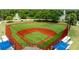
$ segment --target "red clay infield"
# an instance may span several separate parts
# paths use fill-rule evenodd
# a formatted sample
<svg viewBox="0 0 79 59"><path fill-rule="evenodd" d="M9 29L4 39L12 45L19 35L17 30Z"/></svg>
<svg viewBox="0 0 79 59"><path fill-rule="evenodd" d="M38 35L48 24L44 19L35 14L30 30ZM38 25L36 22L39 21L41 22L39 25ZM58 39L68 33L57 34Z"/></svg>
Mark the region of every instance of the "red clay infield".
<svg viewBox="0 0 79 59"><path fill-rule="evenodd" d="M34 46L28 39L24 38L24 35L34 32L40 32L46 35L48 35L48 39L47 37L46 39L39 42L36 44L41 44L46 41L50 38L54 36L56 33L54 31L44 28L30 28L32 29L27 29L17 32L18 35L27 43L31 46ZM14 40L14 38L11 34L10 26L8 24L6 27L6 32L7 38L8 36L11 42L12 44L13 42L14 48L17 50L25 48L21 46L16 40L15 38ZM51 49L51 46L56 44L62 40L62 38L66 36L68 32L68 27L66 27L64 31L62 33L61 37L59 38L48 46L49 47L44 48L45 50L48 49L46 50Z"/></svg>
<svg viewBox="0 0 79 59"><path fill-rule="evenodd" d="M57 33L53 31L45 28L29 28L31 29L27 29L20 31L18 31L17 34L26 42L31 46L33 46L33 45L29 40L29 39L24 38L24 35L26 35L33 32L41 32L43 34L47 35L49 37L47 38L46 39L39 42L36 44L41 44L46 41L50 38L54 36L54 35Z"/></svg>

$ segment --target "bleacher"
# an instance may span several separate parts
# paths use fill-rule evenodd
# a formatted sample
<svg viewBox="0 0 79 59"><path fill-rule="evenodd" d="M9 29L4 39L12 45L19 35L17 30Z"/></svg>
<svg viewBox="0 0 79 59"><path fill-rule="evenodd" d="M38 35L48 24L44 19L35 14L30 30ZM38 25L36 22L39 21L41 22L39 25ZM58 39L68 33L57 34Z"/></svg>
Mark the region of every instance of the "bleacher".
<svg viewBox="0 0 79 59"><path fill-rule="evenodd" d="M54 48L56 50L68 50L73 42L71 41L70 37L67 36L63 38L62 41L57 44L51 47Z"/></svg>
<svg viewBox="0 0 79 59"><path fill-rule="evenodd" d="M11 44L9 40L6 36L2 36L2 39L0 39L0 50L13 50L12 44Z"/></svg>

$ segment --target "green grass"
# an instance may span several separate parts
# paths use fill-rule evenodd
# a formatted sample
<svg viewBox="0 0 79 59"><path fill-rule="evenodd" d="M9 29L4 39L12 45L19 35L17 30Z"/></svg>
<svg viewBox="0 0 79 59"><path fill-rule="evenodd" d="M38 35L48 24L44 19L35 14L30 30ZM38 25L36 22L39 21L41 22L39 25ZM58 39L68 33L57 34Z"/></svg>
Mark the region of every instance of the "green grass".
<svg viewBox="0 0 79 59"><path fill-rule="evenodd" d="M72 42L73 40L73 44L71 45L70 50L79 50L79 45L78 47L79 43L79 26L71 26L70 32L69 33L69 37L70 35Z"/></svg>
<svg viewBox="0 0 79 59"><path fill-rule="evenodd" d="M76 34L74 27L73 29L72 27L69 33L69 36L73 37L77 35Z"/></svg>
<svg viewBox="0 0 79 59"><path fill-rule="evenodd" d="M14 24L14 25L11 25L10 29L11 28L12 35L14 37L14 39L16 39L16 40L19 44L23 46L29 46L29 44L28 44L24 41L16 34L18 31L21 31L25 29L28 29L28 28L46 28L55 31L56 33L59 33L62 32L66 26L66 25L52 24L52 23L32 23L32 24L25 24L24 22L23 24ZM33 37L31 35L29 36L29 34L26 36L27 38L30 39L31 42L33 43L36 44L38 42L44 39L48 36L46 36L39 33L32 33ZM45 47L49 45L52 42L55 41L58 37L56 37L49 40L48 42L46 42L40 46L42 46L44 45ZM37 36L39 40L36 39ZM38 35L40 36L38 37ZM34 42L33 42L34 39ZM31 37L31 38L30 37ZM33 38L33 39L32 38ZM41 39L40 39L41 38Z"/></svg>
<svg viewBox="0 0 79 59"><path fill-rule="evenodd" d="M2 35L5 35L5 23L1 23L1 29L0 30L2 30Z"/></svg>
<svg viewBox="0 0 79 59"><path fill-rule="evenodd" d="M24 40L23 42L23 38L22 40L16 33L18 32L13 28L11 26L10 30L11 28L13 38L16 39L17 42L21 45L25 47L25 46L29 46Z"/></svg>
<svg viewBox="0 0 79 59"><path fill-rule="evenodd" d="M0 38L1 40L1 36L5 35L5 23L2 22L0 25Z"/></svg>
<svg viewBox="0 0 79 59"><path fill-rule="evenodd" d="M28 34L23 37L27 38L32 44L36 44L41 41L48 37L48 36L39 32L35 32Z"/></svg>
<svg viewBox="0 0 79 59"><path fill-rule="evenodd" d="M57 33L61 32L63 30L65 30L63 29L67 26L66 25L62 25L50 23L37 23L25 24L23 22L23 24L11 25L16 29L14 30L20 31L27 28L27 29L30 28L47 28L56 32Z"/></svg>
<svg viewBox="0 0 79 59"><path fill-rule="evenodd" d="M45 48L49 45L56 40L61 37L62 33L61 31L60 33L59 33L52 38L51 38L47 41L42 44L38 45L40 44L37 45L41 48Z"/></svg>

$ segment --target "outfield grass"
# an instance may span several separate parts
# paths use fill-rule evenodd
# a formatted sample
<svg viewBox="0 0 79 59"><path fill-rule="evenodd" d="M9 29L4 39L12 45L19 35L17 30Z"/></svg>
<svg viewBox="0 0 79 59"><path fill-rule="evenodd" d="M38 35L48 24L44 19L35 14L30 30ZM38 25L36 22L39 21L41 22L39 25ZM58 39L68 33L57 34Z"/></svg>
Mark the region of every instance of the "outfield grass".
<svg viewBox="0 0 79 59"><path fill-rule="evenodd" d="M39 32L35 32L28 34L23 37L27 38L32 44L36 44L41 41L46 39L48 36Z"/></svg>
<svg viewBox="0 0 79 59"><path fill-rule="evenodd" d="M65 30L63 29L67 26L66 25L62 25L49 23L34 23L28 24L22 23L24 24L19 24L15 25L15 24L11 26L13 26L15 30L20 31L24 29L33 28L47 28L56 32L57 33L61 32L63 30Z"/></svg>
<svg viewBox="0 0 79 59"><path fill-rule="evenodd" d="M11 28L12 35L16 40L19 44L23 46L29 46L29 44L26 43L25 41L22 40L18 35L16 34L17 32L25 29L28 29L28 28L46 28L55 31L56 33L59 33L62 32L65 29L66 25L52 24L52 23L31 23L31 24L25 24L24 22L23 24L14 24L14 25L11 25L10 29ZM38 34L38 33L33 33L33 37L31 36L32 38L31 39L29 35L26 36L27 38L30 39L31 43L33 40L32 38L34 38L34 42L36 42L34 44L40 41L40 40L42 40L47 37L43 35L42 34L38 35L41 36L38 39L40 39L39 41L37 41L37 39L35 38L36 35L38 37L36 34ZM60 35L58 35L58 37L55 37L54 39L53 38L49 40L49 41L43 44L45 47L48 46L51 42L55 41ZM42 39L40 39L41 37ZM36 40L36 41L35 40Z"/></svg>

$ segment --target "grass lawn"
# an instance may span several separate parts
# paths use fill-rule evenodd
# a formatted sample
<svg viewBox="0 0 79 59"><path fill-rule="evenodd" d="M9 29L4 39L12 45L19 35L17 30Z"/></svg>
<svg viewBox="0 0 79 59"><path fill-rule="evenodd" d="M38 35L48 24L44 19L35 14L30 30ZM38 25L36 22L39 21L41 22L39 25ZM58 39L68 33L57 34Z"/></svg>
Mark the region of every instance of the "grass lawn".
<svg viewBox="0 0 79 59"><path fill-rule="evenodd" d="M2 35L5 35L5 28L6 24L2 22L0 25L0 39Z"/></svg>
<svg viewBox="0 0 79 59"><path fill-rule="evenodd" d="M28 34L23 37L27 38L32 44L36 44L41 41L48 37L48 36L39 32L35 32Z"/></svg>
<svg viewBox="0 0 79 59"><path fill-rule="evenodd" d="M70 30L69 35L70 36L72 41L73 41L73 44L71 45L70 50L79 50L79 26L72 26Z"/></svg>
<svg viewBox="0 0 79 59"><path fill-rule="evenodd" d="M1 29L0 31L0 40L1 38ZM0 30L1 28L1 23L0 25Z"/></svg>

